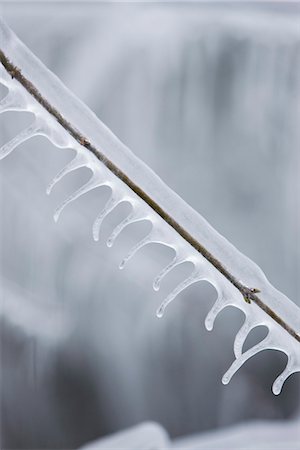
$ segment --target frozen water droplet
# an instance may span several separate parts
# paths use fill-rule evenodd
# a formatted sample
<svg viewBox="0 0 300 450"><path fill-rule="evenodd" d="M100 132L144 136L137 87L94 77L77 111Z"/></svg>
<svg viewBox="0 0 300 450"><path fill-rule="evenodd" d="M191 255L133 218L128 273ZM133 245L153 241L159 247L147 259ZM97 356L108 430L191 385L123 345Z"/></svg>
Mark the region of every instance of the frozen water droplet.
<svg viewBox="0 0 300 450"><path fill-rule="evenodd" d="M222 379L222 383L225 385L227 385L229 383L230 379L228 374L227 373L223 375Z"/></svg>
<svg viewBox="0 0 300 450"><path fill-rule="evenodd" d="M212 331L213 329L214 322L210 317L206 317L205 324L205 326L208 331Z"/></svg>
<svg viewBox="0 0 300 450"><path fill-rule="evenodd" d="M154 279L153 286L154 291L159 291L160 288L160 284L155 280Z"/></svg>
<svg viewBox="0 0 300 450"><path fill-rule="evenodd" d="M113 239L109 238L108 238L106 243L107 245L107 247L111 248L113 245Z"/></svg>
<svg viewBox="0 0 300 450"><path fill-rule="evenodd" d="M162 318L164 314L164 310L161 306L157 309L156 314L156 315L158 318Z"/></svg>

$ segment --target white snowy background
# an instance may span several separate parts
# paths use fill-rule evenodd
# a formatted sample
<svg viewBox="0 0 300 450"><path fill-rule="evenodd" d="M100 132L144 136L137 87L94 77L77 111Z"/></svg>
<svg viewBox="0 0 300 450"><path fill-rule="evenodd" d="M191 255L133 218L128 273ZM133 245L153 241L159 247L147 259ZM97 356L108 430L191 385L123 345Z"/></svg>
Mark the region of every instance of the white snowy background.
<svg viewBox="0 0 300 450"><path fill-rule="evenodd" d="M134 426L128 431L87 448L156 449L170 447L168 435L176 448L207 449L244 448L299 449L299 374L289 378L279 398L271 394L271 384L285 364L285 357L277 352L264 352L247 363L226 387L221 384L221 377L233 360L233 339L242 322L242 315L229 309L221 314L212 333L205 331L204 319L217 294L206 284L193 285L173 303L162 321L155 317L156 308L185 266L167 278L160 293L152 292L151 281L168 260L171 253L156 246L143 249L121 273L117 265L126 251L145 231L142 226L130 226L112 250L104 245L110 231L127 210L122 206L106 220L99 243L93 243L90 225L108 196L106 189L94 191L67 208L58 224L51 219L55 207L88 176L85 170L67 177L48 198L45 193L48 182L71 156L67 151L54 148L45 139L37 137L24 144L0 164L1 214L0 230L1 434L1 449L76 449L92 441ZM272 283L299 304L299 234L300 54L299 5L265 4L108 3L86 2L2 2L0 11L7 22L32 51L114 131L135 153L149 164L164 180L242 251L258 263ZM8 140L29 121L24 114L6 113L0 117L0 145ZM252 341L263 336L263 329Z"/></svg>

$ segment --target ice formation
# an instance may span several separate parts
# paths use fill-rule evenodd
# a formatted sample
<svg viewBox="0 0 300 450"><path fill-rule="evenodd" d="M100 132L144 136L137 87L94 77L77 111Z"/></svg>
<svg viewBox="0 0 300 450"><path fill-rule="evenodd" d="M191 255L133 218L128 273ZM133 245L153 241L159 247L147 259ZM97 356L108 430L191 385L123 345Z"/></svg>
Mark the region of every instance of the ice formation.
<svg viewBox="0 0 300 450"><path fill-rule="evenodd" d="M107 185L111 190L111 197L102 211L96 216L92 231L94 239L98 240L101 235L101 223L119 203L126 202L131 205L131 212L112 232L106 244L111 247L119 235L129 224L143 220L149 221L152 227L148 235L135 245L120 263L122 269L140 248L151 243L159 243L174 249L175 257L157 276L153 282L153 289L158 291L162 279L179 264L189 261L194 267L190 275L177 286L162 303L157 312L158 317L162 316L167 306L187 287L200 280L207 280L217 289L218 298L205 320L205 327L211 331L216 317L226 306L234 306L245 313L245 322L236 336L234 344L235 360L222 379L223 383L227 384L236 371L251 357L265 349L274 349L284 352L288 358L286 368L273 384L273 394L279 394L285 381L291 374L300 371L300 310L295 304L271 285L260 268L245 256L208 224L206 220L186 203L175 193L150 169L114 136L112 132L45 67L25 46L4 23L0 20L0 38L2 57L0 67L0 82L8 88L8 93L0 105L0 112L11 111L31 111L35 116L32 124L0 149L0 159L6 157L20 144L35 135L44 135L57 147L74 149L77 155L54 177L47 190L48 195L65 175L82 167L90 168L91 175L90 180L62 203L55 211L54 218L56 222L66 206L83 195L100 186ZM145 201L107 167L107 161L110 161L177 223L190 235L211 253L244 286L259 290L259 296L294 332L293 336L255 303L248 304L239 290L212 264L187 241ZM43 107L3 65L3 55L9 60L49 103L86 141L79 142ZM260 342L243 353L243 345L251 330L262 325L268 328L267 336ZM101 161L84 146L86 142L92 143L104 156Z"/></svg>

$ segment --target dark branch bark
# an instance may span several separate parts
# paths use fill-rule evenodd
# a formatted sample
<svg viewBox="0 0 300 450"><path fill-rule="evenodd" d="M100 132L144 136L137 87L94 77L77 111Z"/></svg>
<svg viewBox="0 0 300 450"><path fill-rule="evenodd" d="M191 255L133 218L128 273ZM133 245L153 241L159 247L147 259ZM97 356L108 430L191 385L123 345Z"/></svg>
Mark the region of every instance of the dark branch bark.
<svg viewBox="0 0 300 450"><path fill-rule="evenodd" d="M143 200L188 243L208 261L240 292L247 303L253 302L300 343L300 335L291 327L272 309L267 305L258 297L259 289L243 285L235 276L228 271L226 267L199 242L192 236L164 210L144 191L137 185L132 180L89 141L88 137L84 136L69 122L64 118L58 110L54 108L42 94L38 90L7 57L1 49L0 52L0 60L2 64L11 77L16 79L35 100L54 117L61 126L81 145L91 152L116 176L121 180L136 194Z"/></svg>

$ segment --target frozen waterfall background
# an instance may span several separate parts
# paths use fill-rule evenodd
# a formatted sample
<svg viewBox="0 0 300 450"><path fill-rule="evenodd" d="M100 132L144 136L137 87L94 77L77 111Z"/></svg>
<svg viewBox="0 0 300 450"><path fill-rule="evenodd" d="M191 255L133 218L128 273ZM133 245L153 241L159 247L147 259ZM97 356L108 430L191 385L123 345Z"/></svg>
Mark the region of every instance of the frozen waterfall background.
<svg viewBox="0 0 300 450"><path fill-rule="evenodd" d="M204 319L215 297L215 291L204 283L191 287L172 304L163 320L156 320L155 310L176 277L170 276L159 294L152 292L151 280L171 255L156 246L142 250L122 273L117 265L129 246L144 233L143 226L131 226L113 249L106 249L105 238L126 207L120 207L104 224L101 243L95 244L91 237L91 224L109 193L105 189L90 193L66 210L57 226L51 219L55 206L88 175L85 171L69 176L49 199L45 194L46 184L72 154L55 148L41 138L33 138L0 164L1 208L0 236L1 240L1 334L2 446L10 448L76 448L87 441L146 420L156 420L174 437L216 428L251 419L281 419L291 417L299 407L299 376L295 375L287 382L280 397L273 397L270 386L286 359L276 352L264 352L252 359L225 388L220 379L233 360L232 339L243 317L236 311L224 311L211 334L204 329ZM254 5L114 4L41 4L2 4L4 18L25 43L139 156L143 159L174 189L232 242L261 266L272 283L299 304L300 247L299 242L300 47L299 10L297 6ZM7 112L0 121L0 144L6 142L29 118Z"/></svg>

